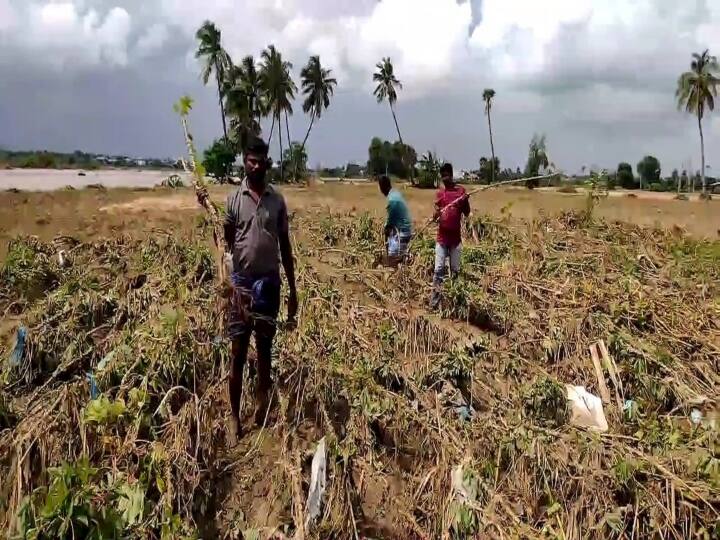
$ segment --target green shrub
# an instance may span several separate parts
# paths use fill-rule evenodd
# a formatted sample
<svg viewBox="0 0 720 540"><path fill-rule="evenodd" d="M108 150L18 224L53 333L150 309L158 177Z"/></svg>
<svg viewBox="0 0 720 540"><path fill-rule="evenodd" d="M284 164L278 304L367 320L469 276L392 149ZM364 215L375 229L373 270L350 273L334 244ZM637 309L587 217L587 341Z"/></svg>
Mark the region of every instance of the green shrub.
<svg viewBox="0 0 720 540"><path fill-rule="evenodd" d="M205 169L208 175L216 179L221 183L225 182L231 175L232 166L236 158L236 153L230 144L223 139L216 139L210 147L205 151L202 165Z"/></svg>
<svg viewBox="0 0 720 540"><path fill-rule="evenodd" d="M615 174L609 174L607 177L606 185L608 190L615 190L617 186L617 175Z"/></svg>
<svg viewBox="0 0 720 540"><path fill-rule="evenodd" d="M19 538L54 539L69 539L80 538L94 540L121 538L123 526L121 516L110 507L98 505L106 497L102 489L95 482L99 471L84 460L74 465L66 463L59 467L49 469L50 487L38 489L22 508L19 517Z"/></svg>
<svg viewBox="0 0 720 540"><path fill-rule="evenodd" d="M569 410L567 402L567 397L565 389L556 381L547 377L542 377L529 387L524 393L523 398L525 415L530 418L539 425L550 427L558 427L563 425L569 420Z"/></svg>

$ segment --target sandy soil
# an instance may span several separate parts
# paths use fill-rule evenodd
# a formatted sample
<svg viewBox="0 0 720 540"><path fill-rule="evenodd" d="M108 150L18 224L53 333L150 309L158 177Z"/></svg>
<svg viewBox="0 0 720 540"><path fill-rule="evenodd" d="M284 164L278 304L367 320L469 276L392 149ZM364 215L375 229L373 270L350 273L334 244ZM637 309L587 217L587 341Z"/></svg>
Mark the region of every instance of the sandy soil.
<svg viewBox="0 0 720 540"><path fill-rule="evenodd" d="M616 198L637 198L645 200L658 201L668 201L675 200L677 194L674 192L658 192L639 190L633 190L617 189L608 192L609 197ZM581 187L576 188L578 193L560 193L556 187L542 187L535 190L539 192L554 193L569 196L576 196L580 195L585 196L589 191L587 188ZM700 192L696 192L691 194L685 194L691 202L704 202L700 200ZM514 190L525 189L517 188L510 188Z"/></svg>
<svg viewBox="0 0 720 540"><path fill-rule="evenodd" d="M0 259L5 254L8 240L18 235L32 234L48 240L58 235L73 235L82 238L96 238L102 236L132 235L143 236L156 229L169 229L192 233L196 216L202 215L191 189L143 188L117 189L94 189L29 192L0 192ZM677 226L696 236L717 238L720 230L720 200L705 202L649 199L645 198L611 197L600 202L596 210L596 215L609 220L669 228ZM571 210L582 210L587 198L581 194L567 194L519 189L493 189L476 194L472 199L473 212L498 217L508 215L517 219L531 219L544 215L552 215ZM337 212L370 212L378 216L384 215L385 201L374 184L352 185L339 183L315 185L310 187L281 187L291 213L311 209L326 209ZM434 191L400 187L407 199L416 225L421 226L432 214ZM211 196L218 202L223 202L233 186L216 186L211 189Z"/></svg>
<svg viewBox="0 0 720 540"><path fill-rule="evenodd" d="M105 169L93 171L83 171L86 176L80 176L80 170L16 169L12 170L0 170L0 190L17 189L32 191L47 191L61 189L70 186L77 188L94 184L100 184L109 188L114 187L152 187L160 183L171 174L177 174L178 171L119 170Z"/></svg>

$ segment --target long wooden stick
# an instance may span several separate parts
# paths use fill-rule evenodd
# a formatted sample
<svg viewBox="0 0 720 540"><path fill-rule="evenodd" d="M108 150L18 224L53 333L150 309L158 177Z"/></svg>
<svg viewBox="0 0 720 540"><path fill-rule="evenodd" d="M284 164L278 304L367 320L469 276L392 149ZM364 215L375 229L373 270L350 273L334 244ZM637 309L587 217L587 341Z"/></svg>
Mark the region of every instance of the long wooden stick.
<svg viewBox="0 0 720 540"><path fill-rule="evenodd" d="M210 199L207 185L202 168L197 162L197 156L193 138L189 131L187 118L192 106L192 100L187 96L182 98L175 106L175 110L180 116L190 161L190 168L183 159L183 165L191 180L198 202L208 213L212 224L214 245L216 249L216 262L218 269L218 275L222 284L229 279L224 262L224 250L223 243L224 233L222 216Z"/></svg>
<svg viewBox="0 0 720 540"><path fill-rule="evenodd" d="M502 186L516 183L532 181L536 180L549 179L560 175L560 173L552 173L554 174L526 178L522 178L485 185L469 191L464 194L464 195L453 201L441 209L437 217L432 218L419 230L413 235L413 238L421 234L434 223L438 221L443 214L450 208L477 193L490 189Z"/></svg>

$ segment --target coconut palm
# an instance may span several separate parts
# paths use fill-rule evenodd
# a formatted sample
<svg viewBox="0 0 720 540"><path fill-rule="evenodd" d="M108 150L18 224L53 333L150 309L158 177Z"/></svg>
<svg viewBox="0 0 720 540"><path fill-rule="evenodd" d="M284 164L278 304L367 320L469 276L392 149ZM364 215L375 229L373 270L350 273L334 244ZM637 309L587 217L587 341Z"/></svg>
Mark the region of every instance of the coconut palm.
<svg viewBox="0 0 720 540"><path fill-rule="evenodd" d="M394 68L390 58L386 57L376 65L377 71L373 76L373 81L377 83L374 93L378 103L383 103L387 98L396 127L400 142L404 144L395 113L394 106L397 100L397 90L402 88L402 83L394 76Z"/></svg>
<svg viewBox="0 0 720 540"><path fill-rule="evenodd" d="M260 81L260 76L253 56L249 55L244 58L239 66L231 66L227 74L225 84L225 107L227 116L230 117L230 129L235 135L235 141L242 150L249 135L257 135L261 134L260 118L264 115L266 110L263 91Z"/></svg>
<svg viewBox="0 0 720 540"><path fill-rule="evenodd" d="M205 21L201 27L196 31L196 37L199 42L198 50L196 52L196 58L205 60L201 75L204 84L206 85L214 71L218 89L218 96L221 114L224 135L227 140L227 129L223 98L223 91L222 82L225 78L226 73L232 63L229 55L223 48L221 42L221 32L212 21Z"/></svg>
<svg viewBox="0 0 720 540"><path fill-rule="evenodd" d="M487 117L488 121L489 133L491 148L491 153L492 157L491 166L492 175L491 180L494 184L495 180L495 158L493 136L492 131L491 118L491 114L492 100L495 96L496 92L492 89L485 89L483 93L483 99L485 103L485 113Z"/></svg>
<svg viewBox="0 0 720 540"><path fill-rule="evenodd" d="M709 49L700 54L695 53L692 55L691 70L682 74L679 78L676 94L679 109L684 108L687 112L697 116L701 147L701 169L703 194L706 194L704 138L702 127L702 120L706 110L714 111L714 99L717 95L717 87L720 82L717 75L719 70L717 58L709 54Z"/></svg>
<svg viewBox="0 0 720 540"><path fill-rule="evenodd" d="M330 98L334 93L334 89L337 84L336 78L331 77L331 70L322 67L319 56L312 56L301 72L302 85L302 92L305 97L303 104L303 112L310 113L311 117L309 126L302 144L302 148L304 149L315 120L320 118L323 110L328 108L330 104Z"/></svg>
<svg viewBox="0 0 720 540"><path fill-rule="evenodd" d="M389 57L385 57L376 66L377 70L373 75L373 81L377 83L374 94L379 104L386 100L388 101L398 135L399 140L404 149L404 144L394 108L397 98L397 90L402 88L402 83L395 77L393 65ZM411 170L411 181L413 181L412 168Z"/></svg>
<svg viewBox="0 0 720 540"><path fill-rule="evenodd" d="M268 145L272 137L275 124L277 120L280 149L280 156L283 156L282 131L281 119L284 112L286 116L286 127L289 140L289 132L287 120L287 115L293 113L292 104L297 88L291 76L292 63L283 60L281 53L271 44L262 53L262 62L259 73L260 81L268 113L271 114L273 120ZM282 158L280 162L282 180L283 176Z"/></svg>

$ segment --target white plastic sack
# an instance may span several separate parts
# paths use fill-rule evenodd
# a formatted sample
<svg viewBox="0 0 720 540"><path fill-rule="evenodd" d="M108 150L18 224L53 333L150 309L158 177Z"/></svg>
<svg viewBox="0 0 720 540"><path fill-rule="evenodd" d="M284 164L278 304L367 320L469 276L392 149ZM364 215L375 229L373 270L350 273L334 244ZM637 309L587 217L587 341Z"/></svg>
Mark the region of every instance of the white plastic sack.
<svg viewBox="0 0 720 540"><path fill-rule="evenodd" d="M306 527L315 519L319 516L321 508L322 500L326 487L326 447L325 436L320 441L313 457L311 468L311 476L308 496L306 510Z"/></svg>
<svg viewBox="0 0 720 540"><path fill-rule="evenodd" d="M567 394L567 398L570 403L571 411L571 423L577 426L585 427L591 430L603 432L608 431L608 425L605 417L601 398L592 394L584 388L586 387L566 385Z"/></svg>
<svg viewBox="0 0 720 540"><path fill-rule="evenodd" d="M452 470L451 478L455 501L466 504L471 504L477 502L480 489L480 485L477 476L470 471L467 475L463 464L460 464Z"/></svg>

